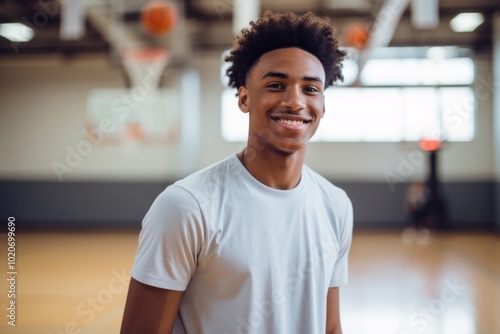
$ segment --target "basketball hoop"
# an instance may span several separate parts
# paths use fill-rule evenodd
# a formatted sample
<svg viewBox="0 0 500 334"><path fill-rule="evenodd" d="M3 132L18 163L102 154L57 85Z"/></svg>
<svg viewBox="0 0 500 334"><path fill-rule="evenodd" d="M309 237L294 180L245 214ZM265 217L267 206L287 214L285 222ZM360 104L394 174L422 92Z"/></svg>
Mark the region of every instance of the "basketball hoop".
<svg viewBox="0 0 500 334"><path fill-rule="evenodd" d="M442 141L438 139L421 139L419 142L419 146L420 146L422 150L429 152L434 152L439 150L441 146Z"/></svg>
<svg viewBox="0 0 500 334"><path fill-rule="evenodd" d="M132 48L124 50L122 57L123 61L123 65L126 71L129 81L129 88L142 87L147 90L155 90L159 87L160 81L169 60L168 50L160 48L144 47L146 48Z"/></svg>
<svg viewBox="0 0 500 334"><path fill-rule="evenodd" d="M148 111L161 95L159 88L161 80L169 60L169 55L166 49L154 47L140 47L125 49L122 53L123 64L128 78L129 97L132 101L135 107L130 107L126 119L123 119L122 129L120 139L125 148L132 148L148 139L151 135L150 127L146 126L145 121L149 116L147 115Z"/></svg>

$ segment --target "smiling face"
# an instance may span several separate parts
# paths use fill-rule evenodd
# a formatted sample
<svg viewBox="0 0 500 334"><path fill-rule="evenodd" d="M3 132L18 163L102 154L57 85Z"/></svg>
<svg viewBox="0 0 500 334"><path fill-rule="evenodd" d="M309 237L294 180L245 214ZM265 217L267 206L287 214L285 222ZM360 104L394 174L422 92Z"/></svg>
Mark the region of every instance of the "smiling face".
<svg viewBox="0 0 500 334"><path fill-rule="evenodd" d="M299 151L305 151L306 144L316 131L324 112L324 95L325 71L320 61L313 55L301 49L293 47L274 50L263 54L247 75L246 86L239 87L239 107L244 112L249 112L249 143L256 143L280 152L289 154Z"/></svg>

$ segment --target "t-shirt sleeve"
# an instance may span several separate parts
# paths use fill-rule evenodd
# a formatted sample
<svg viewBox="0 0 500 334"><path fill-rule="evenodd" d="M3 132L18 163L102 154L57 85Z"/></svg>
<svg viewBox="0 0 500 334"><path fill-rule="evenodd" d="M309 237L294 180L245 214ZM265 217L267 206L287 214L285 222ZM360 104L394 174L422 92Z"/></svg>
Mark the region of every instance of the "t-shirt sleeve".
<svg viewBox="0 0 500 334"><path fill-rule="evenodd" d="M340 217L337 230L339 234L338 236L339 244L339 250L329 287L337 287L346 284L348 281L348 260L349 252L352 240L353 222L353 212L352 203L345 193L344 201L342 201L344 206L341 211L344 214Z"/></svg>
<svg viewBox="0 0 500 334"><path fill-rule="evenodd" d="M183 188L176 185L171 185L160 194L153 203L143 220L142 227L139 237L139 243L131 273L133 278L145 284L161 288L180 291L185 290L196 268L199 254L203 240L203 220L199 205L193 196Z"/></svg>

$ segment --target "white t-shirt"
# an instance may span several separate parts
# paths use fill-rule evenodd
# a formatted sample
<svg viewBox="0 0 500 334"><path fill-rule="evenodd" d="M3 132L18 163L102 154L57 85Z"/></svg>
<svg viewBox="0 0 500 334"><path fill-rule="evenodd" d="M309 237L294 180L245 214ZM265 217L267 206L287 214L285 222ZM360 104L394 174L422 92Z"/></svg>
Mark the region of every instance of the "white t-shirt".
<svg viewBox="0 0 500 334"><path fill-rule="evenodd" d="M268 187L256 180L245 168L235 154L228 158L171 185L157 197L144 219L135 261L132 270L132 277L145 284L166 289L185 291L173 333L199 334L204 333L224 334L229 333L324 333L326 326L326 296L330 287L337 287L347 282L347 260L352 237L353 216L351 203L346 193L304 165L299 185L290 190L279 190Z"/></svg>

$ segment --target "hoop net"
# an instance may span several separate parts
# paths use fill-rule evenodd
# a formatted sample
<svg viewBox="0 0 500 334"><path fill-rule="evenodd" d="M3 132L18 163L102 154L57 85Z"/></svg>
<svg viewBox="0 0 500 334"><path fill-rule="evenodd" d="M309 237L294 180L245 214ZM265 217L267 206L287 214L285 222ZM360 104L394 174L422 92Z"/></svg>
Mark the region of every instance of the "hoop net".
<svg viewBox="0 0 500 334"><path fill-rule="evenodd" d="M133 102L136 107L130 109L122 127L121 141L125 146L124 148L133 148L149 137L150 133L146 124L151 123L146 114L152 111L148 108L155 99L158 99L160 82L169 60L169 55L166 49L148 47L126 49L122 54L123 63L129 82L129 94Z"/></svg>
<svg viewBox="0 0 500 334"><path fill-rule="evenodd" d="M165 70L169 60L169 56L167 50L160 48L132 48L130 49L126 49L123 53L123 65L127 73L129 80L130 88L134 88L142 85L144 88L153 90L158 88L162 76Z"/></svg>

